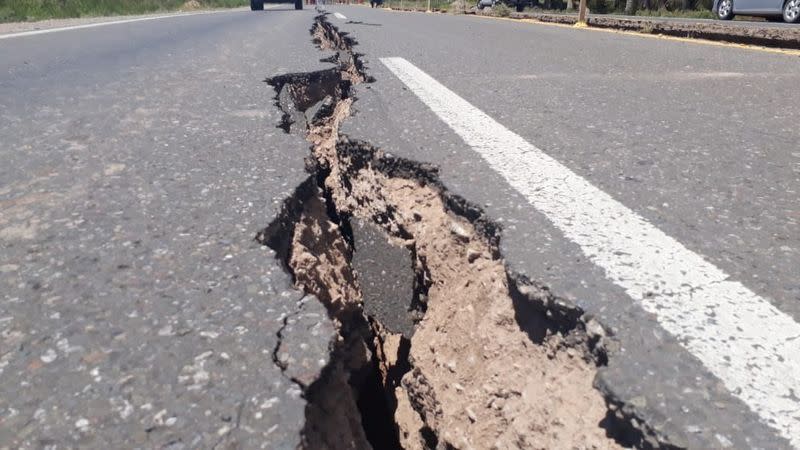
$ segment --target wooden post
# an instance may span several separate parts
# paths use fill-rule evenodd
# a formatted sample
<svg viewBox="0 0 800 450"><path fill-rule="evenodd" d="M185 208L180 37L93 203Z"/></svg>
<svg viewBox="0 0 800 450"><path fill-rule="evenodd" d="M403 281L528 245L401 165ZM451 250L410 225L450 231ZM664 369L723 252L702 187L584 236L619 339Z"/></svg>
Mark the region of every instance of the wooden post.
<svg viewBox="0 0 800 450"><path fill-rule="evenodd" d="M586 25L587 13L587 0L580 0L579 7L578 24L582 25Z"/></svg>

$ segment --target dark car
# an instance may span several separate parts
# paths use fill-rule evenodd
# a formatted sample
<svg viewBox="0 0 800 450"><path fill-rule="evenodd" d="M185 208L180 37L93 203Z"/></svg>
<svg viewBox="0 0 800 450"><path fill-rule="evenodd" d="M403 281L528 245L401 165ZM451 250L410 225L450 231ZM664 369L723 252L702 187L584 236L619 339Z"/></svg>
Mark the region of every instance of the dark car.
<svg viewBox="0 0 800 450"><path fill-rule="evenodd" d="M251 0L251 10L256 11L260 11L264 9L264 3L292 3L291 0ZM303 10L303 0L293 0L294 6L296 10Z"/></svg>
<svg viewBox="0 0 800 450"><path fill-rule="evenodd" d="M713 9L720 20L730 20L737 14L744 15L765 17L769 19L776 19L782 17L785 22L792 23L796 23L800 22L800 0L715 0Z"/></svg>

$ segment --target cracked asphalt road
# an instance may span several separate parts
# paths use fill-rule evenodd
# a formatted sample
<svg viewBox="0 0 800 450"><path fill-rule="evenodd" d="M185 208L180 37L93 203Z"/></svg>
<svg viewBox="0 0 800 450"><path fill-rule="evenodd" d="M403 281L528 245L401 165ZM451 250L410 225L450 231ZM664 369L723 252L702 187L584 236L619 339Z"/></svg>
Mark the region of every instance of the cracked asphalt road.
<svg viewBox="0 0 800 450"><path fill-rule="evenodd" d="M325 364L332 326L323 307L297 291L270 251L254 242L255 234L275 218L281 204L307 176L303 167L309 144L276 128L281 116L265 77L332 67L309 41L314 11L295 12L288 7L257 13L242 11L115 25L0 41L0 334L0 447L35 448L51 445L99 448L144 447L209 448L223 444L252 448L295 448L303 424L304 402L292 378L310 381ZM485 19L338 7L331 23L355 37L376 82L358 86L355 116L343 123L342 132L400 156L440 165L442 179L452 191L482 206L504 227L501 249L511 270L542 282L612 327L622 346L601 376L606 390L628 404L677 444L697 448L789 448L789 444L731 393L584 255L411 93L378 59L395 55L409 60L461 96L728 273L793 318L800 321L799 159L795 121L800 111L794 98L800 59L783 55Z"/></svg>

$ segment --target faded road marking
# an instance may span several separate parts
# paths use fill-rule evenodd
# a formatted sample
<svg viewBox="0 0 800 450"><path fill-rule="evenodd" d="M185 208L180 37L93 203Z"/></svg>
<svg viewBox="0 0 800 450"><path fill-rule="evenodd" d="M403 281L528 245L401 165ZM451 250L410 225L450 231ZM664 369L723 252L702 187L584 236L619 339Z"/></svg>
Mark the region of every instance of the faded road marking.
<svg viewBox="0 0 800 450"><path fill-rule="evenodd" d="M347 20L347 17L342 14L338 12L334 12L334 16L338 18L339 19L343 20Z"/></svg>
<svg viewBox="0 0 800 450"><path fill-rule="evenodd" d="M657 318L660 324L722 381L730 392L745 402L765 423L774 428L796 448L800 448L800 380L800 324L714 266L578 175L481 111L403 58L381 58L382 62L443 121L554 224L570 240L579 245L586 257L605 270L606 276Z"/></svg>
<svg viewBox="0 0 800 450"><path fill-rule="evenodd" d="M206 12L185 13L146 17L113 21L100 22L71 26L46 29L36 30L14 33L0 35L0 40L44 34L73 30L85 29L113 25L130 23L147 21L163 19L185 17L191 16L213 14L226 13L232 11L204 11Z"/></svg>

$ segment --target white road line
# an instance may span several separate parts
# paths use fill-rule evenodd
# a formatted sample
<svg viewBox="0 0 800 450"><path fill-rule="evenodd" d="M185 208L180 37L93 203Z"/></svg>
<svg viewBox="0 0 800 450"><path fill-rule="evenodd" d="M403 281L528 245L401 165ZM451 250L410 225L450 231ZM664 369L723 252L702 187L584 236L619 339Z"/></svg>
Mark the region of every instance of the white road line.
<svg viewBox="0 0 800 450"><path fill-rule="evenodd" d="M206 11L201 12L177 14L173 14L158 16L154 16L120 20L114 21L98 22L80 25L45 29L14 33L4 34L0 35L0 40L14 38L45 34L66 31L84 29L113 25L130 23L147 21L171 18L183 17L231 12L232 11Z"/></svg>
<svg viewBox="0 0 800 450"><path fill-rule="evenodd" d="M338 12L334 12L334 16L342 20L347 20L347 17L342 14Z"/></svg>
<svg viewBox="0 0 800 450"><path fill-rule="evenodd" d="M708 262L590 183L481 111L403 58L381 58L382 62L443 121L554 224L570 240L578 244L589 259L604 269L608 278L621 287L650 313L715 375L722 381L730 392L741 399L769 425L790 441L795 448L800 448L800 326L791 318Z"/></svg>

